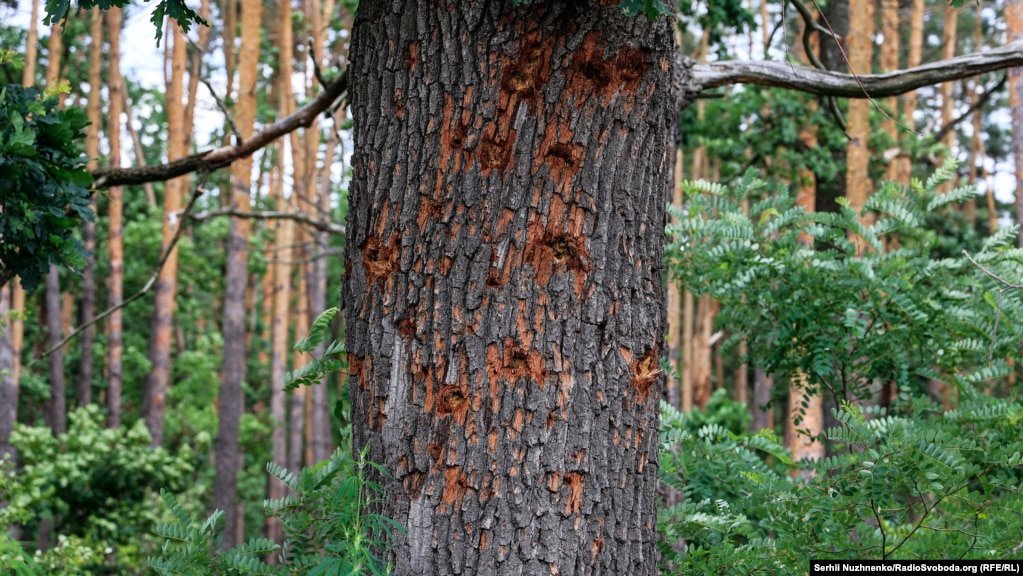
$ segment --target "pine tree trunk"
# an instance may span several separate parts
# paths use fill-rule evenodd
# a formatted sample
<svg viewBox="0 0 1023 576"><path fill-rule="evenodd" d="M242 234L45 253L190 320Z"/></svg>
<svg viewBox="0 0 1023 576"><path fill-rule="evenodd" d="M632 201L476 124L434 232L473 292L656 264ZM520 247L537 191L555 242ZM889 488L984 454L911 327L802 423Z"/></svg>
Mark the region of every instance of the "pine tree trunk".
<svg viewBox="0 0 1023 576"><path fill-rule="evenodd" d="M294 241L294 221L282 220L275 225L274 250L275 262L272 268L273 277L270 358L271 396L270 409L273 426L271 438L272 461L283 466L288 466L287 421L287 397L284 390L286 372L288 365L288 348L292 291L292 245ZM291 2L281 2L278 6L278 43L279 55L278 70L279 80L278 111L280 118L289 115L294 108L292 79L294 55L293 50L294 45ZM285 147L281 144L272 190L276 189L277 210L288 211L290 202L283 195L283 181L286 163L284 156ZM277 541L283 536L280 520L268 517L266 527L266 538ZM269 478L267 495L269 499L282 498L286 492L285 485L274 478Z"/></svg>
<svg viewBox="0 0 1023 576"><path fill-rule="evenodd" d="M109 46L109 126L110 166L115 169L121 167L121 118L123 111L124 86L120 70L120 39L123 16L120 8L115 7L107 11ZM107 327L107 426L118 427L122 422L123 350L123 311L117 309L108 316ZM119 185L108 189L108 244L110 271L107 287L108 293L108 306L113 308L123 303L123 275L124 269L123 246L123 190Z"/></svg>
<svg viewBox="0 0 1023 576"><path fill-rule="evenodd" d="M1018 245L1023 249L1023 193L1018 192L1023 190L1023 69L1015 68L1009 70L1009 89L1012 130L1012 149L1015 167L1017 187L1015 197L1016 222L1020 224L1018 240ZM1023 41L1023 0L1007 0L1005 7L1005 19L1007 27L1008 42L1014 42Z"/></svg>
<svg viewBox="0 0 1023 576"><path fill-rule="evenodd" d="M880 67L882 72L889 72L899 69L900 40L899 29L899 0L880 0L883 41L880 48ZM897 123L898 113L898 100L895 96L884 100L883 108L888 115L883 122L883 128L891 140L893 146L897 146L899 139L899 131ZM887 179L893 179L897 176L898 166L894 157L887 167Z"/></svg>
<svg viewBox="0 0 1023 576"><path fill-rule="evenodd" d="M671 193L675 102L671 93L673 45L668 19L627 18L619 5L548 3L517 7L510 2L436 4L393 0L361 2L353 33L352 104L355 134L344 296L355 446L390 470L378 508L404 528L395 535L394 574L656 574L657 422L662 387L664 206Z"/></svg>
<svg viewBox="0 0 1023 576"><path fill-rule="evenodd" d="M173 334L173 319L177 286L178 251L176 247L167 258L154 287L154 306L149 344L149 356L151 367L146 382L142 408L142 414L151 435L153 446L160 446L163 440L165 397L170 382L171 368L170 352ZM184 82L184 70L186 62L186 38L176 23L172 23L173 53L171 60L171 74L167 87L166 104L168 128L168 161L186 156L189 136L185 131ZM185 191L188 185L188 177L182 177L165 182L161 253L166 251L181 224L178 212L182 209Z"/></svg>
<svg viewBox="0 0 1023 576"><path fill-rule="evenodd" d="M11 316L12 308L12 295L11 282L0 287L0 471L4 466L3 462L6 456L14 457L14 451L10 443L10 436L17 421L17 414L19 390L18 382L14 378L14 353L12 333L13 329Z"/></svg>
<svg viewBox="0 0 1023 576"><path fill-rule="evenodd" d="M921 63L923 39L923 20L925 9L925 0L912 0L910 19L908 47L906 64L908 68L917 66ZM901 151L894 161L895 168L892 176L893 180L908 185L912 175L912 166L908 153ZM916 123L914 117L917 106L917 93L915 89L903 95L902 123L910 129L915 129ZM902 140L907 135L902 134Z"/></svg>
<svg viewBox="0 0 1023 576"><path fill-rule="evenodd" d="M65 432L67 423L66 398L66 379L64 369L63 347L57 347L63 336L61 317L61 305L59 272L57 266L51 266L45 278L45 290L46 322L48 338L47 346L54 351L48 356L49 366L50 396L47 420L55 436Z"/></svg>
<svg viewBox="0 0 1023 576"><path fill-rule="evenodd" d="M216 476L214 486L214 508L231 512L236 504L236 477L241 463L238 443L239 421L244 409L243 385L247 360L246 353L245 295L248 282L248 246L250 222L243 218L232 218L227 247L226 289L222 330L224 339L223 360L219 398L219 428L215 446ZM262 9L262 0L243 0L241 12L242 41L240 50L238 107L235 116L235 124L242 139L248 138L254 131ZM250 207L250 196L252 159L248 157L232 164L231 173L233 207L246 212ZM236 515L227 513L222 548L230 548L236 545Z"/></svg>
<svg viewBox="0 0 1023 576"><path fill-rule="evenodd" d="M871 129L869 119L870 101L865 99L851 99L848 104L847 130L849 139L846 150L846 196L852 209L859 213L871 193L871 182L868 169L870 160L869 139ZM874 30L874 0L849 0L849 16L850 26L847 40L849 64L852 74L868 74L872 72L872 50ZM862 239L856 237L856 242L862 249Z"/></svg>
<svg viewBox="0 0 1023 576"><path fill-rule="evenodd" d="M942 40L942 59L949 59L955 56L956 52L957 39L958 9L948 5L944 9ZM939 89L941 100L941 126L947 126L952 120L956 101L953 95L954 82L944 82ZM954 130L949 130L941 143L946 147L949 155L955 155L953 148L956 142L956 134ZM939 186L939 191L946 192L950 191L955 183L954 179Z"/></svg>
<svg viewBox="0 0 1023 576"><path fill-rule="evenodd" d="M98 166L101 121L103 14L99 8L93 8L90 17L90 43L88 76L89 88L87 114L90 124L87 128L86 151L89 169L94 171ZM96 222L85 221L83 228L83 241L85 253L85 267L82 273L82 290L80 310L80 322L87 323L96 315L95 253L96 247ZM81 333L81 354L78 374L75 386L78 405L83 406L92 403L93 351L96 331L95 324L88 324Z"/></svg>

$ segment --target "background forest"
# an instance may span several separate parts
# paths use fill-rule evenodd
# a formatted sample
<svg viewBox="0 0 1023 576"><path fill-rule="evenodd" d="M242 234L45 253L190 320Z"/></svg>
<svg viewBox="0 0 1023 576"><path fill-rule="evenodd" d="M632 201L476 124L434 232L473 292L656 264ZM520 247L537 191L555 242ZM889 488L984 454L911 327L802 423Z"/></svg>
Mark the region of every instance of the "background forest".
<svg viewBox="0 0 1023 576"><path fill-rule="evenodd" d="M348 109L340 105L226 169L91 192L87 169L153 166L247 139L326 92L345 67L356 3L348 0L166 2L105 10L72 8L62 25L42 18L69 9L68 3L12 0L0 4L0 234L0 456L0 572L19 574L386 574L386 536L399 528L372 510L379 492L365 454L353 454L341 303L352 135ZM681 115L667 251L667 331L660 369L668 375L661 407L658 548L664 574L803 574L808 558L1011 558L1023 551L1023 413L1019 363L1023 340L1023 203L1011 154L1022 151L1023 117L1011 73L996 72L884 99L843 100L751 85L708 91ZM824 2L726 0L722 2L628 3L627 8L674 13L679 49L699 60L770 59L858 73L882 72L996 47L1023 36L1023 6L1016 0L958 6L931 0L831 0ZM204 19L184 30L166 16Z"/></svg>

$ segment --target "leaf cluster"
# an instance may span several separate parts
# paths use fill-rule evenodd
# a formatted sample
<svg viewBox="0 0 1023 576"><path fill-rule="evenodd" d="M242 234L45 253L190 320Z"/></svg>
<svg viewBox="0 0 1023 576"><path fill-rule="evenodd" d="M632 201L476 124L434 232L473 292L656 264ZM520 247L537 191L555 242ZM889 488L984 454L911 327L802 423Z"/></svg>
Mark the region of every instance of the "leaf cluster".
<svg viewBox="0 0 1023 576"><path fill-rule="evenodd" d="M821 461L797 465L788 459L786 452L769 431L735 434L711 424L693 430L690 416L662 404L661 483L681 496L681 502L660 510L659 523L662 574L804 574L806 558L905 559L958 558L981 559L1013 556L1023 530L1021 486L1023 479L1021 455L1023 404L982 396L965 402L959 410L943 414L925 400L918 400L915 418L891 416L882 409L861 409L849 404L833 413L839 424L826 433L837 445L831 456Z"/></svg>
<svg viewBox="0 0 1023 576"><path fill-rule="evenodd" d="M82 248L74 233L80 219L91 221L95 218L90 203L91 176L85 169L85 160L79 148L87 122L84 112L78 108L59 109L57 97L43 95L35 89L8 84L0 87L0 179L3 189L3 210L0 214L0 284L17 275L28 290L38 285L51 264L77 269L84 262Z"/></svg>

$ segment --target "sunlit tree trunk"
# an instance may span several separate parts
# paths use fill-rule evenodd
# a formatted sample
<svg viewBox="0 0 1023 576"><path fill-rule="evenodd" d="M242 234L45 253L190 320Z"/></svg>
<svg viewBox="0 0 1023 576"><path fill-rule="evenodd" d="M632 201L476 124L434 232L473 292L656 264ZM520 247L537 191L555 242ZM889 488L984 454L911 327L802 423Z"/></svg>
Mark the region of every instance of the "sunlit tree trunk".
<svg viewBox="0 0 1023 576"><path fill-rule="evenodd" d="M881 17L883 41L880 47L880 67L882 72L889 72L899 69L900 44L899 23L899 0L880 0ZM884 99L883 108L887 115L882 124L883 128L891 140L893 146L897 146L899 141L899 128L897 124L899 100L895 97ZM892 158L887 167L886 177L893 180L897 177L898 167L896 159Z"/></svg>
<svg viewBox="0 0 1023 576"><path fill-rule="evenodd" d="M958 10L950 5L944 7L944 15L942 25L942 59L952 58L956 54L958 15ZM944 82L939 89L941 100L941 126L947 126L952 120L956 101L953 95L954 82ZM941 143L946 147L949 155L955 155L954 148L956 141L956 134L954 130L949 130ZM954 179L940 186L938 190L946 192L950 190L954 184Z"/></svg>
<svg viewBox="0 0 1023 576"><path fill-rule="evenodd" d="M245 336L246 332L244 299L248 282L248 246L250 223L246 218L232 218L227 247L226 289L222 330L224 338L223 363L219 396L219 428L215 446L216 476L214 486L214 508L231 512L235 507L237 489L236 480L240 462L238 443L239 421L244 409L243 383L245 378L246 362ZM235 116L235 124L243 140L253 134L255 121L262 9L262 0L242 0L241 19L242 40L240 50L238 104ZM248 157L233 164L231 170L232 192L231 204L234 208L245 211L250 208L250 197L252 158ZM227 513L222 547L229 548L237 544L236 537L237 516Z"/></svg>
<svg viewBox="0 0 1023 576"><path fill-rule="evenodd" d="M102 82L103 34L103 14L99 8L94 8L90 15L90 42L88 76L89 87L87 113L90 124L87 128L86 151L89 169L93 170L98 167L100 143ZM80 310L80 321L86 323L96 315L95 253L96 247L96 222L85 221L83 228L83 242L86 255L85 266L82 275L82 290ZM75 386L77 405L82 406L92 403L93 351L96 331L95 324L89 324L84 329L80 337L81 353L79 369Z"/></svg>
<svg viewBox="0 0 1023 576"><path fill-rule="evenodd" d="M1012 149L1017 183L1015 197L1016 222L1020 224L1018 240L1018 245L1023 249L1023 69L1015 68L1009 70L1009 89L1012 130ZM1023 41L1023 0L1007 0L1005 6L1005 18L1007 29L1008 41L1013 42Z"/></svg>
<svg viewBox="0 0 1023 576"><path fill-rule="evenodd" d="M120 38L123 19L121 9L115 7L106 12L109 43L109 128L110 166L118 169L121 165L121 118L123 111L124 87L120 69ZM122 416L123 356L123 314L121 310L114 310L107 319L107 393L106 397L108 426L117 427L121 425ZM119 185L108 190L108 246L110 266L110 273L107 286L109 308L119 306L123 301L123 278L124 268L123 245L123 190Z"/></svg>
<svg viewBox="0 0 1023 576"><path fill-rule="evenodd" d="M275 225L273 279L270 357L271 397L270 408L273 425L271 440L271 451L272 461L283 466L287 466L287 412L284 382L288 364L288 347L291 310L292 258L291 254L294 241L294 223L289 220L281 220ZM287 1L278 4L279 93L278 113L281 118L289 115L293 108L293 36L291 3ZM283 186L286 164L285 155L286 149L281 145L275 177L276 185L276 208L281 211L289 211L289 200L284 197ZM267 519L266 536L275 541L282 537L282 529L278 519ZM285 486L275 479L271 478L268 485L268 498L275 499L285 495Z"/></svg>
<svg viewBox="0 0 1023 576"><path fill-rule="evenodd" d="M859 213L871 193L871 182L869 175L870 152L868 143L870 132L869 112L871 105L870 101L865 99L851 99L848 104L847 130L849 139L846 150L846 195L853 210ZM849 31L847 39L848 66L853 74L868 74L872 72L872 53L874 29L874 0L849 0ZM857 245L862 247L861 239L857 238Z"/></svg>
<svg viewBox="0 0 1023 576"><path fill-rule="evenodd" d="M912 0L910 16L907 56L907 67L917 67L921 62L923 39L923 20L925 8L925 0ZM901 151L893 163L895 167L892 177L895 181L905 184L909 184L912 173L911 159L906 151ZM913 90L902 96L902 123L910 129L915 129L916 123L914 117L917 107L917 91ZM900 140L905 140L907 134L900 134Z"/></svg>
<svg viewBox="0 0 1023 576"><path fill-rule="evenodd" d="M147 377L143 399L142 414L151 435L153 444L159 446L163 441L165 398L170 383L171 369L170 353L173 334L173 319L177 286L178 251L176 247L167 258L154 287L154 305L149 344L150 373ZM176 23L171 23L173 47L171 62L171 72L167 86L166 103L168 130L168 161L187 155L187 145L190 135L185 132L184 71L187 59L185 35ZM164 188L164 201L161 252L165 252L182 224L179 213L183 206L185 191L188 185L188 176L166 181Z"/></svg>
<svg viewBox="0 0 1023 576"><path fill-rule="evenodd" d="M48 359L51 396L47 412L47 420L55 435L66 432L66 385L63 348L56 348L62 338L61 293L58 268L52 264L45 279L45 300L48 342L48 348L55 348ZM48 60L45 78L47 88L56 88L60 78L62 46L61 29L57 26L52 26L50 32L48 47Z"/></svg>
<svg viewBox="0 0 1023 576"><path fill-rule="evenodd" d="M307 448L310 453L310 463L328 458L333 450L328 401L327 377L308 390L310 404L309 411ZM316 166L316 156L320 142L320 131L315 123L307 132L307 156L310 199L319 219L330 219L330 192L329 167L332 161L333 150L328 146L323 164L328 169L317 175ZM309 314L313 318L327 308L327 258L323 255L329 249L329 235L321 230L313 233L315 259L309 263ZM306 6L312 26L312 57L318 62L323 63L326 35L326 25L334 11L335 4L333 0L306 0ZM317 347L316 356L322 355L327 343L323 342ZM311 79L311 93L316 93L317 80Z"/></svg>
<svg viewBox="0 0 1023 576"><path fill-rule="evenodd" d="M818 459L825 455L823 444L816 439L824 430L824 417L823 398L818 389L815 394L810 388L806 373L800 369L789 376L789 401L786 422L785 437L794 461ZM796 204L809 213L816 212L816 196L817 182L815 172L805 167L800 167L796 172ZM812 150L817 148L819 144L816 124L802 123L799 137L806 150ZM797 43L794 50L799 61L808 62L809 58L802 43ZM799 242L806 246L813 246L813 237L804 232L799 236ZM809 46L816 56L819 37L815 34ZM816 104L812 102L809 106L811 111L816 111ZM897 6L886 6L885 9L897 10ZM886 24L886 41L890 32ZM881 0L889 5L893 0ZM894 67L897 67L897 53Z"/></svg>
<svg viewBox="0 0 1023 576"><path fill-rule="evenodd" d="M355 135L344 295L355 447L390 470L377 509L401 525L393 550L395 574L656 574L657 425L663 378L660 368L665 325L663 267L665 204L671 193L676 106L670 83L674 50L669 21L625 16L619 5L549 3L515 6L509 1L437 4L402 0L368 0L360 3L353 34L351 93Z"/></svg>

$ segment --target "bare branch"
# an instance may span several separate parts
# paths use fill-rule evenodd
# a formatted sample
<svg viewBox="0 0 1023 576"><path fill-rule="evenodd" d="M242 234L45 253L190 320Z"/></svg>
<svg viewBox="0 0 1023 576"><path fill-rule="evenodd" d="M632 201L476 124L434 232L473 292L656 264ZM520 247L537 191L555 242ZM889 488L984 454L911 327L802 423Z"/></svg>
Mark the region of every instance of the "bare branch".
<svg viewBox="0 0 1023 576"><path fill-rule="evenodd" d="M881 74L853 75L801 67L794 67L788 63L768 61L724 61L707 64L695 64L692 69L693 82L706 90L736 84L753 84L781 87L823 96L834 96L850 98L876 98L896 96L918 88L1023 65L1023 42L1015 42L989 51L929 63L909 69Z"/></svg>
<svg viewBox="0 0 1023 576"><path fill-rule="evenodd" d="M1001 89L1005 84L1007 80L1007 75L1003 75L1000 81L991 88L986 91L978 98L971 105L966 111L943 127L932 137L935 142L941 142L946 134L953 129L961 122L979 109L983 107L993 94Z"/></svg>
<svg viewBox="0 0 1023 576"><path fill-rule="evenodd" d="M1012 289L1016 290L1023 289L1023 284L1013 283L999 276L981 264L965 250L963 251L964 256L976 267L986 275L1000 284L1007 289Z"/></svg>
<svg viewBox="0 0 1023 576"><path fill-rule="evenodd" d="M307 225L319 231L335 235L345 235L345 226L328 221L318 220L299 212L269 211L246 211L229 208L196 213L189 216L196 221L203 221L214 218L227 216L258 220L290 220Z"/></svg>
<svg viewBox="0 0 1023 576"><path fill-rule="evenodd" d="M244 140L241 136L234 122L229 109L219 96L207 78L203 76L199 77L199 79L202 84L206 87L211 96L214 100L218 108L224 116L227 123L237 143L241 144Z"/></svg>
<svg viewBox="0 0 1023 576"><path fill-rule="evenodd" d="M157 181L163 181L197 171L210 172L228 166L237 160L251 155L280 137L302 127L308 127L319 114L333 107L334 103L348 90L347 70L345 71L312 101L289 116L280 120L260 131L241 144L201 152L166 164L155 166L118 169L101 169L93 172L95 188L104 188L117 185L129 185Z"/></svg>
<svg viewBox="0 0 1023 576"><path fill-rule="evenodd" d="M58 343L45 351L31 362L31 366L47 357L64 346L83 332L87 328L94 325L108 317L114 312L124 308L139 299L150 291L156 283L167 260L177 245L185 227L182 222L178 227L174 235L161 256L154 271L143 287L133 294L116 305L108 308L99 314L85 321L66 336ZM188 215L203 192L208 173L202 173L194 188L189 202L181 213L168 216L181 218Z"/></svg>

